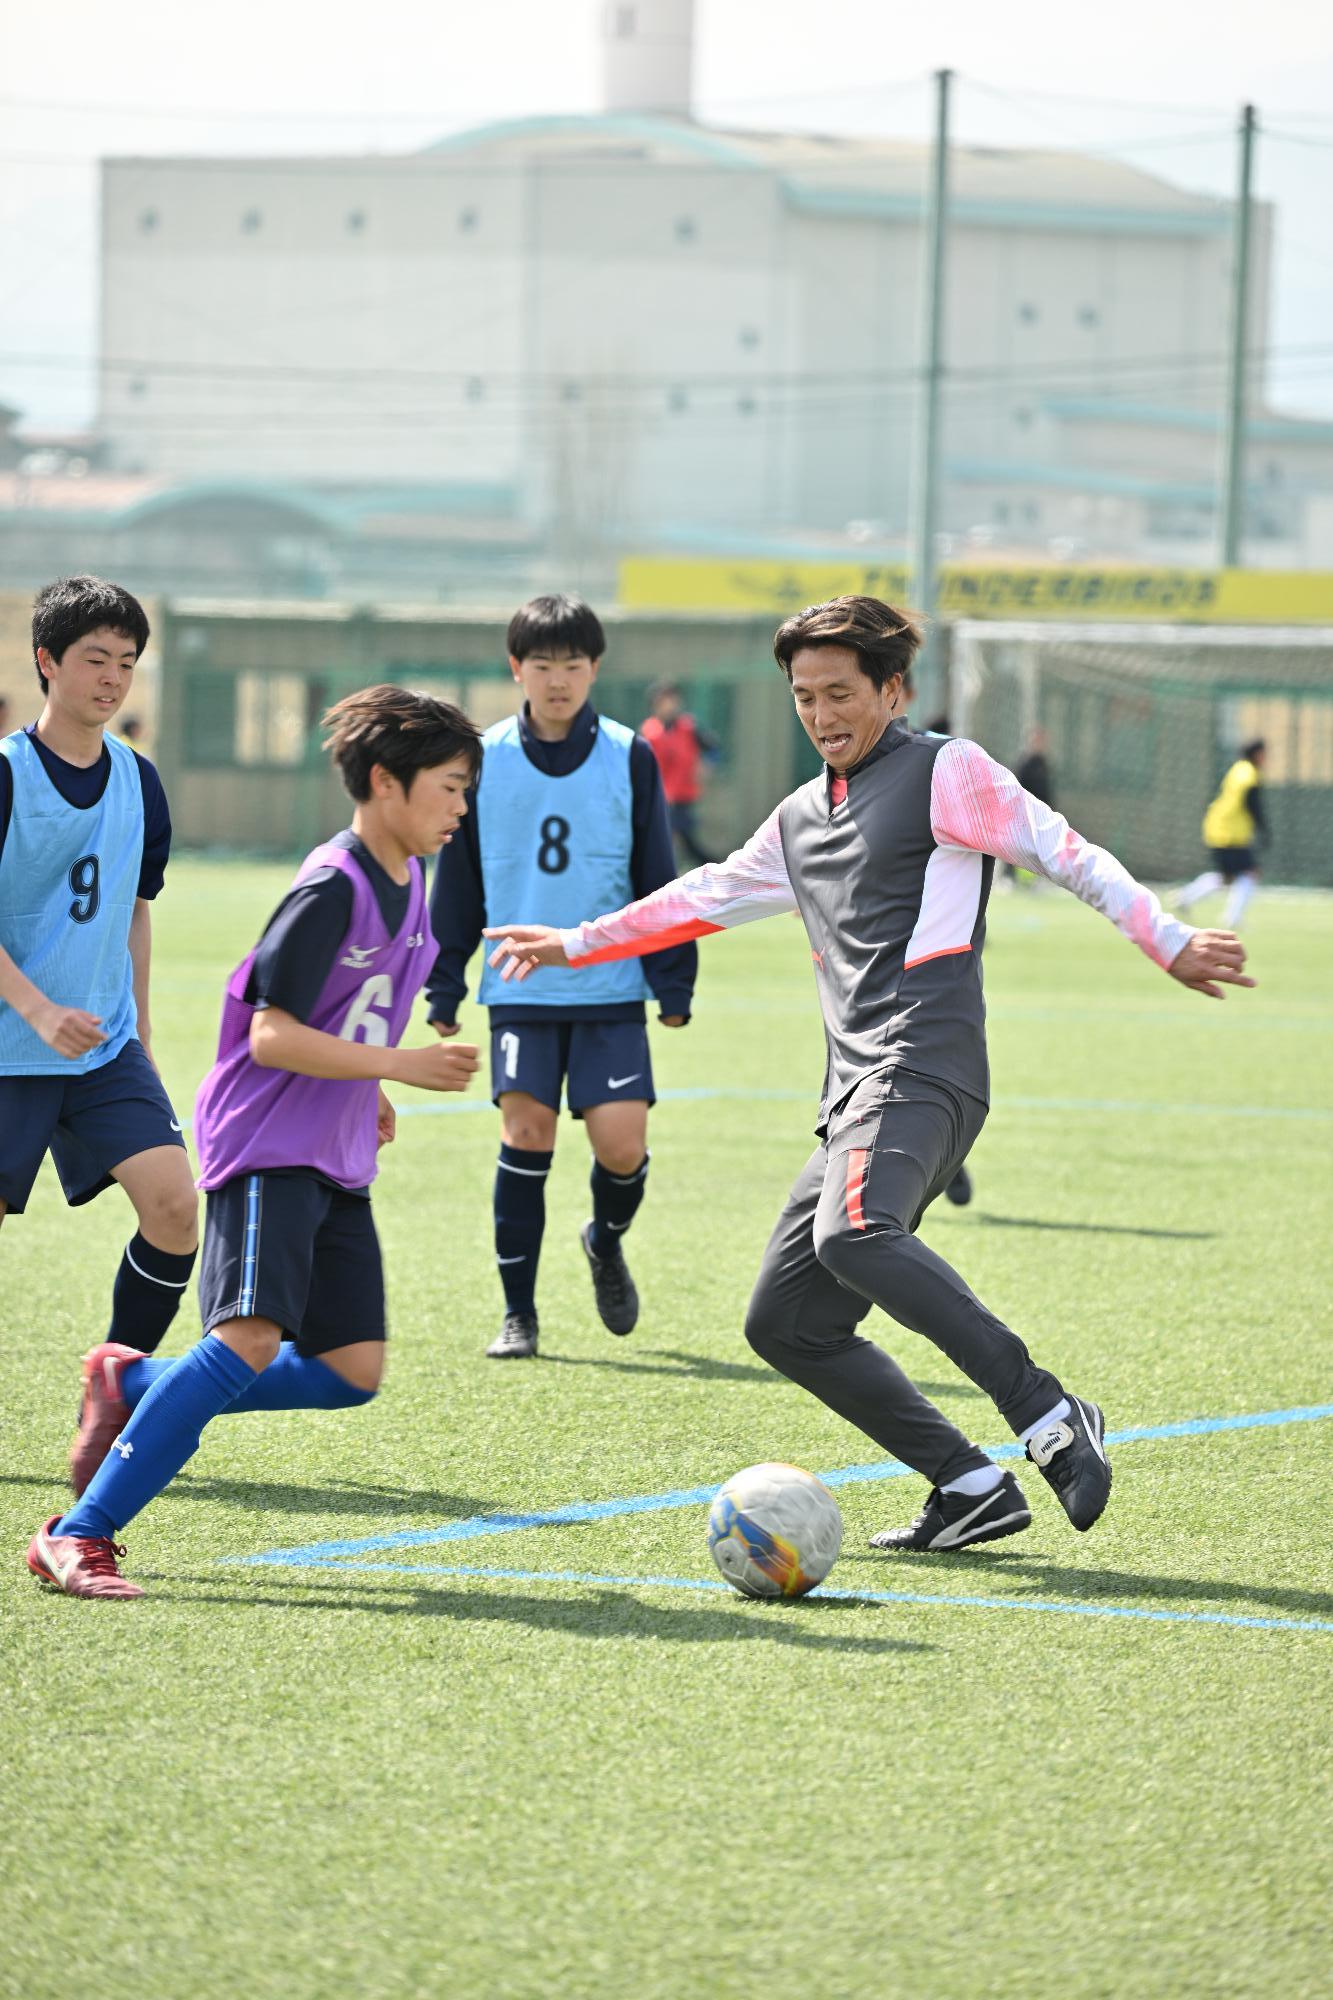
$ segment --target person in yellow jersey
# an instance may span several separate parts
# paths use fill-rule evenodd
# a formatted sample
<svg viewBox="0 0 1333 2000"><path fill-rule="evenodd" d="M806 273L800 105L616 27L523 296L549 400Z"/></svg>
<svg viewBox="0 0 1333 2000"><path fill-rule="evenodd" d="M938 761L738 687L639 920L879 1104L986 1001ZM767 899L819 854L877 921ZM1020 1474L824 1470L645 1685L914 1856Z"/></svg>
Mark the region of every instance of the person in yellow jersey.
<svg viewBox="0 0 1333 2000"><path fill-rule="evenodd" d="M1262 771L1266 747L1263 738L1247 743L1223 778L1219 791L1208 807L1202 825L1203 840L1209 851L1210 866L1182 889L1175 898L1175 908L1182 913L1205 896L1226 885L1230 891L1222 920L1226 929L1237 929L1259 878L1255 844L1268 840L1262 792Z"/></svg>

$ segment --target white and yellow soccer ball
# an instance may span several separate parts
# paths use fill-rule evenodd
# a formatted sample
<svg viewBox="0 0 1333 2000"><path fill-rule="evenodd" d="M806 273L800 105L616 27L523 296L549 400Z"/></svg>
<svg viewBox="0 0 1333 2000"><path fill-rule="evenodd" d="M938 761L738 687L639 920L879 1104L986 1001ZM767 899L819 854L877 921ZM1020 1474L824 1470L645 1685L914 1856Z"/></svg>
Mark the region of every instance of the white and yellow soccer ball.
<svg viewBox="0 0 1333 2000"><path fill-rule="evenodd" d="M709 1549L723 1578L743 1595L760 1598L797 1597L811 1590L827 1576L840 1551L843 1529L841 1513L831 1493L815 1476L795 1466L781 1462L759 1464L740 1471L721 1487L711 1504L707 1536Z"/></svg>

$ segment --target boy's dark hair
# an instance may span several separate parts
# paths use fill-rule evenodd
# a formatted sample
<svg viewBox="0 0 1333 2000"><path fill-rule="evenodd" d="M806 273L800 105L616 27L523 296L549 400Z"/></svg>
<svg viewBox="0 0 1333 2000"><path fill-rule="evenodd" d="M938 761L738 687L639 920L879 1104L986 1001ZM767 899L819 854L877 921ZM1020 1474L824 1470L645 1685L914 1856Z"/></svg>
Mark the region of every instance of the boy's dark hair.
<svg viewBox="0 0 1333 2000"><path fill-rule="evenodd" d="M862 670L878 690L894 675L905 673L922 642L924 623L916 614L895 608L870 596L846 595L804 609L782 624L774 638L774 655L790 682L794 653L806 647L843 646L856 652Z"/></svg>
<svg viewBox="0 0 1333 2000"><path fill-rule="evenodd" d="M520 662L534 653L585 656L595 662L602 658L606 649L605 632L595 612L583 599L561 594L534 597L513 615L507 631L507 652Z"/></svg>
<svg viewBox="0 0 1333 2000"><path fill-rule="evenodd" d="M388 683L350 694L327 711L321 722L328 733L322 746L330 752L351 798L362 803L371 796L371 769L379 764L401 784L406 795L419 771L444 764L461 755L467 758L473 785L480 774L482 753L479 729L456 707L432 696Z"/></svg>
<svg viewBox="0 0 1333 2000"><path fill-rule="evenodd" d="M1255 756L1266 752L1266 742L1264 738L1254 739L1242 746L1240 753L1242 759L1252 761Z"/></svg>
<svg viewBox="0 0 1333 2000"><path fill-rule="evenodd" d="M110 629L135 644L136 659L142 655L150 634L149 622L140 602L123 587L91 575L60 578L44 586L35 599L32 626L33 661L44 694L49 684L36 658L40 647L60 661L68 647L94 630Z"/></svg>

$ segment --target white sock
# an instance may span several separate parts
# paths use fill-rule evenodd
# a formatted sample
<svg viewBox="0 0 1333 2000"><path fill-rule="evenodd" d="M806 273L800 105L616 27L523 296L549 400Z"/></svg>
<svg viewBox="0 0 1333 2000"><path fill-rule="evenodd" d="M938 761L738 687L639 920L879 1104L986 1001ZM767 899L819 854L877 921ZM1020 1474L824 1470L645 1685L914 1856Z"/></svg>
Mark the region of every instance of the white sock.
<svg viewBox="0 0 1333 2000"><path fill-rule="evenodd" d="M1000 1485L1004 1476L1001 1467L989 1461L985 1466L966 1473L942 1485L939 1490L943 1492L963 1494L968 1497L980 1497L992 1491Z"/></svg>
<svg viewBox="0 0 1333 2000"><path fill-rule="evenodd" d="M1063 1420L1071 1414L1071 1406L1067 1398L1062 1398L1059 1403L1055 1406L1039 1420L1023 1430L1020 1436L1020 1440L1025 1446L1036 1433Z"/></svg>
<svg viewBox="0 0 1333 2000"><path fill-rule="evenodd" d="M1229 929L1237 929L1255 888L1255 877L1248 873L1239 877L1233 885L1224 911L1223 920L1224 926Z"/></svg>
<svg viewBox="0 0 1333 2000"><path fill-rule="evenodd" d="M1202 873L1178 892L1173 900L1176 908L1182 910L1187 908L1200 899L1212 893L1223 886L1223 877L1218 870L1209 870Z"/></svg>

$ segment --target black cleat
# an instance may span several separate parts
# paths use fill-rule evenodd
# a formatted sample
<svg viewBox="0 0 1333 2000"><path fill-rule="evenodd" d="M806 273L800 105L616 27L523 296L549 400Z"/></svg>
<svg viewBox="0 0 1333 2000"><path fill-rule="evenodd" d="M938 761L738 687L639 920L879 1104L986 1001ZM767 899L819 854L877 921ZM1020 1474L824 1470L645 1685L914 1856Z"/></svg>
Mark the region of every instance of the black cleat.
<svg viewBox="0 0 1333 2000"><path fill-rule="evenodd" d="M1051 1486L1075 1529L1084 1533L1096 1523L1108 1502L1113 1474L1104 1447L1104 1418L1100 1407L1069 1394L1070 1414L1033 1435L1025 1453Z"/></svg>
<svg viewBox="0 0 1333 2000"><path fill-rule="evenodd" d="M1022 1531L1030 1525L1031 1516L1027 1501L1013 1473L1005 1472L999 1485L981 1497L932 1489L922 1512L909 1526L884 1530L870 1538L870 1547L898 1552L956 1550L975 1542L1002 1538Z"/></svg>
<svg viewBox="0 0 1333 2000"><path fill-rule="evenodd" d="M639 1314L639 1300L636 1288L618 1245L610 1256L600 1257L592 1250L590 1238L593 1225L591 1221L580 1231L580 1239L591 1270L596 1307L604 1326L614 1335L628 1335L636 1325Z"/></svg>
<svg viewBox="0 0 1333 2000"><path fill-rule="evenodd" d="M539 1330L536 1315L510 1311L506 1313L500 1332L486 1350L487 1358L529 1358L537 1353Z"/></svg>
<svg viewBox="0 0 1333 2000"><path fill-rule="evenodd" d="M973 1189L971 1178L965 1166L960 1166L953 1178L944 1190L946 1198L954 1206L966 1206L972 1201Z"/></svg>

